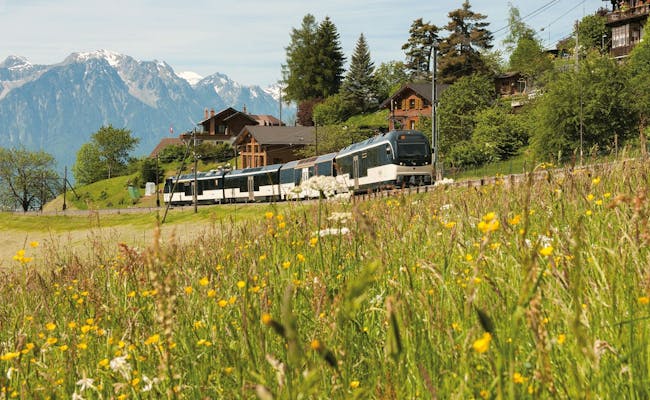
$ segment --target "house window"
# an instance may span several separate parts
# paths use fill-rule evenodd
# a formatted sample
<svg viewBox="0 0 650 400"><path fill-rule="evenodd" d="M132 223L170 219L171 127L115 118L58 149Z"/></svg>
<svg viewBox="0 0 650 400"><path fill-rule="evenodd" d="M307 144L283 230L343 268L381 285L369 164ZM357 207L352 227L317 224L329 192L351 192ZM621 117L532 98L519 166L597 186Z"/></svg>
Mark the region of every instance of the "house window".
<svg viewBox="0 0 650 400"><path fill-rule="evenodd" d="M411 130L415 130L415 122L414 120L410 120L409 123L409 129Z"/></svg>
<svg viewBox="0 0 650 400"><path fill-rule="evenodd" d="M416 100L414 99L410 99L409 102L409 109L415 109L416 107Z"/></svg>
<svg viewBox="0 0 650 400"><path fill-rule="evenodd" d="M625 25L612 28L612 48L624 47L629 45L629 25Z"/></svg>

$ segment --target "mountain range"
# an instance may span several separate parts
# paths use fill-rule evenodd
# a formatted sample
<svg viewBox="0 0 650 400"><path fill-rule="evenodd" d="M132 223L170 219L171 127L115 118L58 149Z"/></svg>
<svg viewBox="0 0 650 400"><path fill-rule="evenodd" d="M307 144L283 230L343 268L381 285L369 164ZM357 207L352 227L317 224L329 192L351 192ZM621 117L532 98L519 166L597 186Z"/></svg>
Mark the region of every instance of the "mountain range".
<svg viewBox="0 0 650 400"><path fill-rule="evenodd" d="M229 106L239 110L244 109L253 114L267 114L280 116L279 87L244 86L219 73L203 77L191 72L176 72L164 61L139 61L129 56L105 50L92 52L72 53L61 63L50 65L33 65L24 57L8 56L0 65L0 147L11 148L23 147L29 150L44 150L56 158L59 169L74 164L76 153L82 144L90 141L90 136L103 126L110 124L114 127L128 129L141 140L133 155L147 155L162 138L194 129L203 118L205 109L220 110ZM282 114L284 120L295 118L295 108L283 105Z"/></svg>

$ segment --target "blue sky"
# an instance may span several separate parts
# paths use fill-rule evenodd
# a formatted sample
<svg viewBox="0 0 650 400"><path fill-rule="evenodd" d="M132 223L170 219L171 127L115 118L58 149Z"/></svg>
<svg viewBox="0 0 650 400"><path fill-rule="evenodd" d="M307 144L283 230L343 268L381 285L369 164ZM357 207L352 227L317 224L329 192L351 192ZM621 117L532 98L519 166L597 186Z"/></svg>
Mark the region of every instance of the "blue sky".
<svg viewBox="0 0 650 400"><path fill-rule="evenodd" d="M381 0L241 0L237 1L211 0L103 0L0 0L0 61L9 55L21 55L35 64L52 64L60 62L72 52L105 49L129 55L139 60L165 60L176 72L193 71L203 76L219 72L242 84L266 86L281 79L281 67L286 57L285 48L289 43L291 29L300 26L303 16L311 12L319 22L328 15L338 29L343 49L349 60L360 33L365 34L375 66L386 61L405 59L400 46L407 41L410 24L418 17L442 27L448 22L447 13L462 6L462 1L440 0L407 1ZM474 0L470 2L472 11L487 15L490 30L495 32L495 46L499 47L506 33L509 3L518 8L525 22L538 32L545 45L551 46L570 33L574 22L602 7L610 6L609 1L595 0Z"/></svg>

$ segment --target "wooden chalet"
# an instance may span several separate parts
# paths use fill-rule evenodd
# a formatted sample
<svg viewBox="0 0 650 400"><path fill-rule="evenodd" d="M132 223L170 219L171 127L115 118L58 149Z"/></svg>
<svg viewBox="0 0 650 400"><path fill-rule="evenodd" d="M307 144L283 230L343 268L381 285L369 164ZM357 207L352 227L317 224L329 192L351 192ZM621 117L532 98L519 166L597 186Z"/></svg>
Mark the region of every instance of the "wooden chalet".
<svg viewBox="0 0 650 400"><path fill-rule="evenodd" d="M432 113L432 83L409 83L402 86L395 94L384 101L380 106L381 109L390 109L389 122L389 130L404 129L415 129L421 117L431 117ZM443 91L449 86L445 84L437 84L437 90L438 98Z"/></svg>
<svg viewBox="0 0 650 400"><path fill-rule="evenodd" d="M163 138L153 150L150 154L149 156L150 158L154 158L158 156L163 149L169 146L176 145L184 145L184 143L180 138L176 137L171 137L169 138Z"/></svg>
<svg viewBox="0 0 650 400"><path fill-rule="evenodd" d="M509 72L499 75L495 79L495 86L497 95L501 97L506 97L516 95L520 95L526 93L526 79L518 72Z"/></svg>
<svg viewBox="0 0 650 400"><path fill-rule="evenodd" d="M609 48L610 55L616 58L627 57L631 51L633 47L641 41L643 37L644 28L650 14L650 0L609 0L612 5L612 10L606 13L606 25L611 31L611 40Z"/></svg>
<svg viewBox="0 0 650 400"><path fill-rule="evenodd" d="M257 125L258 123L254 117L244 112L239 111L229 107L217 113L213 109L209 111L205 108L204 115L204 119L198 123L200 130L193 132L187 132L180 135L181 140L187 140L196 139L198 144L204 141L210 141L216 143L232 143L244 126L251 125Z"/></svg>
<svg viewBox="0 0 650 400"><path fill-rule="evenodd" d="M234 141L233 146L237 149L238 158L237 163L240 168L249 168L288 162L300 158L296 151L304 147L315 143L315 128L311 127L295 126L291 127L285 126L271 126L249 125L244 127Z"/></svg>

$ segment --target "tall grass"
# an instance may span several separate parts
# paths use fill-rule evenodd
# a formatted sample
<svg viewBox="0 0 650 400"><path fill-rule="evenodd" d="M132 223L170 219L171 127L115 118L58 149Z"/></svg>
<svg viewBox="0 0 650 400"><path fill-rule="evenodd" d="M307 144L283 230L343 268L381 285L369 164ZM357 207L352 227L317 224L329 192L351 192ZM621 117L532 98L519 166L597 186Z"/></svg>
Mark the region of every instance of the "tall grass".
<svg viewBox="0 0 650 400"><path fill-rule="evenodd" d="M85 398L396 398L649 398L649 323L650 307L648 166L628 163L593 172L553 173L511 189L499 184L480 188L441 188L433 193L383 199L355 204L325 202L306 207L289 205L261 211L255 220L225 225L215 223L190 245L157 237L146 250L104 241L94 243L106 249L87 259L54 254L30 261L30 247L14 256L15 271L6 274L0 295L4 306L0 309L0 385L4 397L32 398L81 396Z"/></svg>

